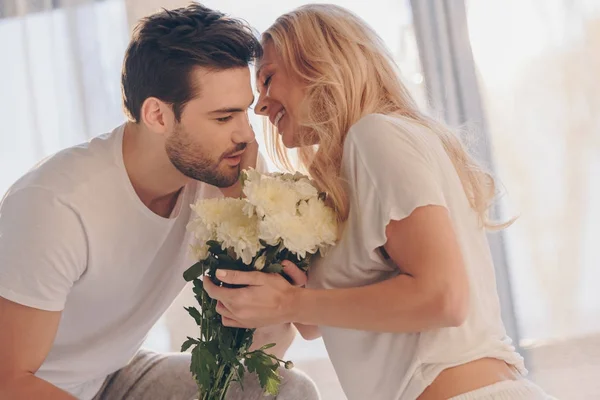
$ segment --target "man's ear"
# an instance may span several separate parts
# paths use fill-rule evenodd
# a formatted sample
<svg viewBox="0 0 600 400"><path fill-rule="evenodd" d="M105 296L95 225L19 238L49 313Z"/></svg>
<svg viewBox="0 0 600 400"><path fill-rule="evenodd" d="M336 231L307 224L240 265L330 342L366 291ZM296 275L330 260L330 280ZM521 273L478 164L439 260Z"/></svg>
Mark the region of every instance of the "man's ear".
<svg viewBox="0 0 600 400"><path fill-rule="evenodd" d="M175 116L171 105L155 97L149 97L143 102L140 115L141 117L141 121L152 131L161 135L166 135L171 132L175 122Z"/></svg>

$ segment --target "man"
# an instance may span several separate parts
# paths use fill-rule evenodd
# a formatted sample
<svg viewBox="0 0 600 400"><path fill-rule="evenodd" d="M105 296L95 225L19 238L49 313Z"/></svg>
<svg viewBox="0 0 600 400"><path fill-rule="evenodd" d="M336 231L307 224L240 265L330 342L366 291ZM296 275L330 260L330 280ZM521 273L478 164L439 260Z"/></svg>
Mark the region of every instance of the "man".
<svg viewBox="0 0 600 400"><path fill-rule="evenodd" d="M190 204L200 198L241 194L237 179L242 168L256 166L258 149L246 112L253 101L248 64L261 53L261 47L247 25L197 4L185 8L161 12L141 21L126 52L122 77L124 104L130 122L83 145L64 150L41 163L12 186L0 206L0 399L195 399L197 387L189 372L189 354L162 355L138 350L152 327L185 285L181 274L190 264L186 226L190 218ZM296 372L282 371L285 375L279 399L318 399L312 382ZM256 333L256 346L275 341L281 344L279 354L287 349L295 333L289 326L267 328ZM249 376L242 393L238 386L231 389L229 399L251 399L263 397L255 377Z"/></svg>

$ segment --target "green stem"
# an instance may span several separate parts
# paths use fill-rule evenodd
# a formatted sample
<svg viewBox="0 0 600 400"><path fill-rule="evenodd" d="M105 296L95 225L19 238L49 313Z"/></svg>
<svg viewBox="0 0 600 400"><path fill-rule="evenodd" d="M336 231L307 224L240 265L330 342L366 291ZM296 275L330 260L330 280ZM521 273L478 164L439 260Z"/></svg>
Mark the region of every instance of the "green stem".
<svg viewBox="0 0 600 400"><path fill-rule="evenodd" d="M228 374L223 387L224 388L221 399L224 399L226 394L228 390L234 375L234 372L232 368L231 368Z"/></svg>

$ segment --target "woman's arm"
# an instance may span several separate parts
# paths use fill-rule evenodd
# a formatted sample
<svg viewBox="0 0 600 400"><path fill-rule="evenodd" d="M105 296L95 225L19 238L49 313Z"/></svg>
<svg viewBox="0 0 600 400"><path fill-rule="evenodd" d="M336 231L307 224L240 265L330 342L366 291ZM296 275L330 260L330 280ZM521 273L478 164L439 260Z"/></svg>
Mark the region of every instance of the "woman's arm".
<svg viewBox="0 0 600 400"><path fill-rule="evenodd" d="M205 286L211 296L221 301L217 309L223 316L225 323L232 326L256 327L288 321L308 325L320 325L361 330L392 332L417 332L444 327L460 326L467 316L469 304L469 285L459 245L446 209L439 206L418 207L408 218L390 222L386 229L387 240L385 248L390 257L406 274L379 283L357 288L320 290L295 288L279 276L257 272L228 271L226 276L219 277L223 282L251 285L242 289L229 290L209 284Z"/></svg>
<svg viewBox="0 0 600 400"><path fill-rule="evenodd" d="M296 293L295 299L297 312L295 320L302 323L333 326L353 329L396 332L416 332L444 327L461 325L467 316L469 293L468 282L460 250L446 209L438 206L427 206L419 208L403 221L392 221L386 228L387 241L385 248L391 259L407 273L379 283L357 288L330 290L309 290Z"/></svg>

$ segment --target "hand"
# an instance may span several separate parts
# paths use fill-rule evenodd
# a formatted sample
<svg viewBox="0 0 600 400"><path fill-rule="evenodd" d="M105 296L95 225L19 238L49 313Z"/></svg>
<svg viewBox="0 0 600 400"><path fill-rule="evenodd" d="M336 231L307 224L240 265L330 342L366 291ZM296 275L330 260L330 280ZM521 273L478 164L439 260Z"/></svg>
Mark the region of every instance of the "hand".
<svg viewBox="0 0 600 400"><path fill-rule="evenodd" d="M256 328L286 323L293 322L295 313L297 291L301 290L298 286L306 285L306 274L291 262L283 262L285 272L293 281L296 286L291 284L280 275L255 271L249 272L226 270L217 270L217 278L225 283L249 286L233 289L217 286L209 279L204 279L204 287L210 297L218 301L216 310L222 317L223 324L226 326L244 328Z"/></svg>

